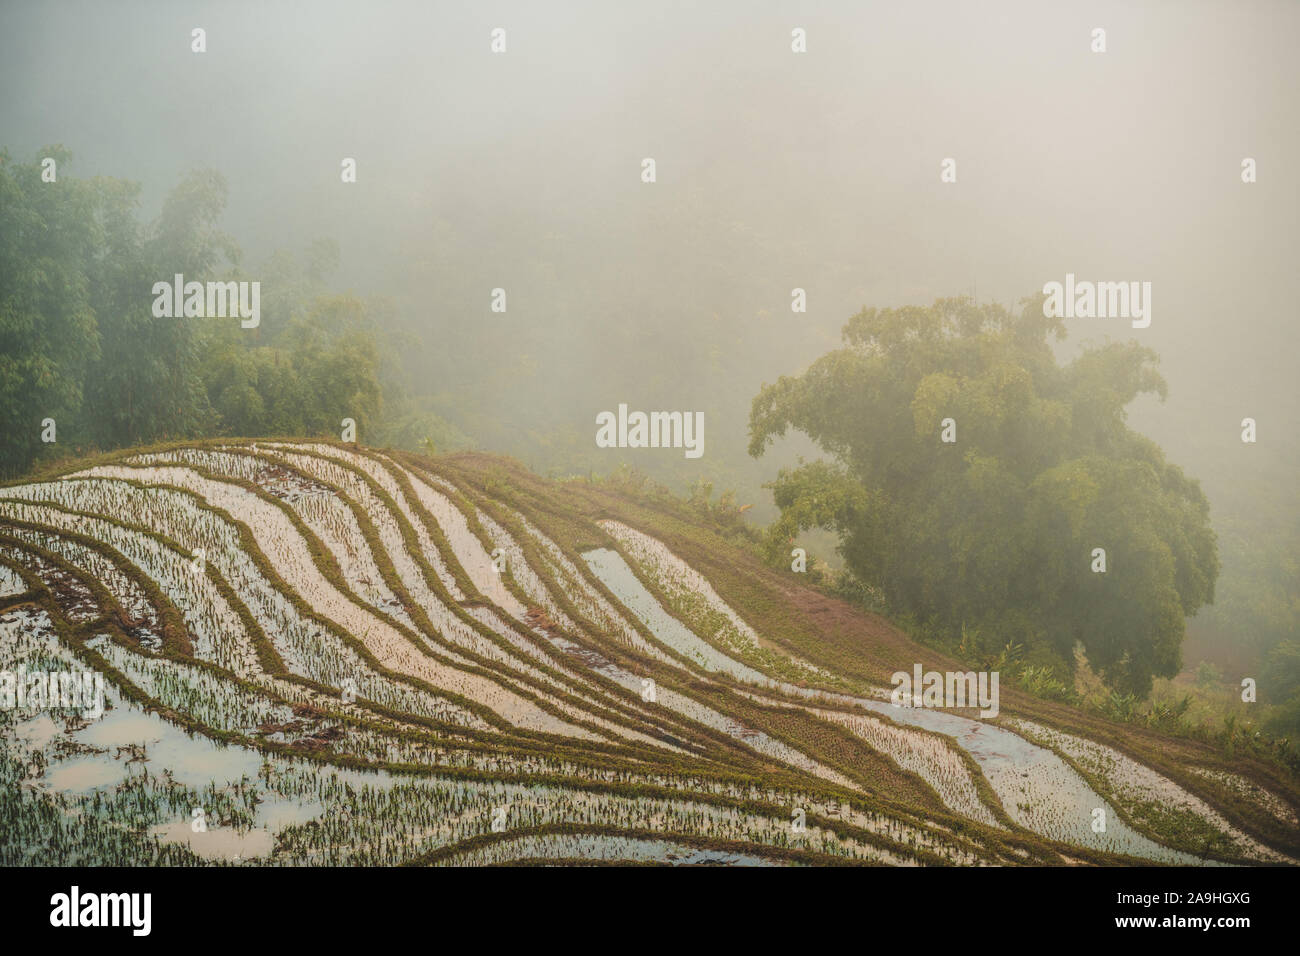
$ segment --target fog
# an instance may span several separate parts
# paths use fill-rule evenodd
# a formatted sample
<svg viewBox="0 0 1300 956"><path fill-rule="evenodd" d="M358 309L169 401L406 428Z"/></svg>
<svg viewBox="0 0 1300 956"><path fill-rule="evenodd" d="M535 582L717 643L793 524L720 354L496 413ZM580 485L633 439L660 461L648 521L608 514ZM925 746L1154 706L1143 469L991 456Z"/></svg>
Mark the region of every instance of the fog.
<svg viewBox="0 0 1300 956"><path fill-rule="evenodd" d="M1089 340L1134 338L1158 352L1170 397L1136 403L1129 419L1206 487L1221 536L1296 527L1299 406L1295 382L1298 195L1293 165L1300 152L1300 7L1290 3L595 3L83 3L6 4L0 14L0 145L26 163L57 142L74 152L68 176L111 176L142 183L142 217L156 216L167 192L193 168L217 169L230 185L223 227L239 243L247 276L276 249L300 250L319 237L338 241L340 266L332 285L388 301L394 327L412 336L402 354L410 392L478 447L513 454L544 473L606 472L624 460L680 490L699 477L736 490L761 522L775 513L762 486L803 447L794 439L755 462L744 453L750 400L761 386L838 346L840 326L863 306L899 306L966 294L1011 305L1072 273L1084 279L1151 281L1152 325L1137 330L1121 319L1071 319L1063 355ZM705 455L694 461L673 450L597 450L594 416L619 405L705 412ZM1241 443L1240 420L1258 420L1259 443ZM357 183L340 182L342 158L357 159ZM491 289L507 290L508 312L490 311ZM192 28L206 29L207 53L190 52ZM791 53L792 28L807 30L807 53ZM791 313L794 287L807 290L807 314ZM1257 160L1258 182L1242 183L1242 158ZM956 159L957 182L940 182L940 162ZM506 29L507 52L492 54L490 32ZM657 182L641 182L642 158L655 158ZM1093 28L1106 29L1105 54L1090 51Z"/></svg>

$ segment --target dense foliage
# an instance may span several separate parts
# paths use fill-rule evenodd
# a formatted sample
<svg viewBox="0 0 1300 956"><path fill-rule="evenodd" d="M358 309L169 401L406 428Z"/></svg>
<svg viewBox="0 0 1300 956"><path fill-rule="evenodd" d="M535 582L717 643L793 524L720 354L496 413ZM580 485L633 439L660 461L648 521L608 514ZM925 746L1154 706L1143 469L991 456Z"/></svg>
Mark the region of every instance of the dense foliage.
<svg viewBox="0 0 1300 956"><path fill-rule="evenodd" d="M965 300L939 300L932 308L865 309L844 328L845 347L820 358L803 374L764 387L752 404L750 453L757 456L789 427L807 433L831 458L782 471L773 486L781 515L768 540L775 557L800 530L819 527L838 532L846 566L862 580L882 589L891 607L942 639L1000 647L1014 642L1069 669L1075 644L1082 643L1090 664L1119 689L1146 694L1154 676L1172 676L1179 668L1185 617L1212 600L1219 563L1205 495L1155 444L1126 427L1125 407L1142 392L1165 393L1152 351L1130 344L1110 344L1087 351L1062 368L1049 341L1065 335L1061 321L1043 317L1040 300L1029 300L1019 314ZM1094 570L1096 548L1105 549L1106 571ZM952 442L940 438L948 418Z"/></svg>
<svg viewBox="0 0 1300 956"><path fill-rule="evenodd" d="M363 433L379 420L385 397L380 384L384 355L391 353L362 299L324 293L323 282L338 253L327 243L313 245L303 266L284 254L275 256L252 276L241 270L239 247L215 227L227 201L225 181L213 172L192 173L169 194L155 223L138 223L139 186L110 178L79 179L63 174L70 154L54 148L42 152L58 160L58 183L42 182L40 165L14 163L0 152L0 362L0 471L11 476L25 472L39 456L94 448L108 449L169 438L215 435L338 434L342 418L352 418ZM268 294L258 328L245 329L234 319L154 317L152 285L177 273L199 280L262 280ZM55 442L42 441L42 421L55 420Z"/></svg>

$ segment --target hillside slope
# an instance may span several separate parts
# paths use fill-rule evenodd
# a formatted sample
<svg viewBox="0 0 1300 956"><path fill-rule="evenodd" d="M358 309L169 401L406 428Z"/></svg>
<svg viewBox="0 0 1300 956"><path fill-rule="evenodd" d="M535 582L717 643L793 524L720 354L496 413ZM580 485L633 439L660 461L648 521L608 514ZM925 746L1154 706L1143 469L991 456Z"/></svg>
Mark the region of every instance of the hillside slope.
<svg viewBox="0 0 1300 956"><path fill-rule="evenodd" d="M1300 853L1296 781L1273 767L1002 689L1000 715L892 706L888 678L893 671L966 669L914 643L889 624L763 565L670 500L634 499L600 483L544 481L513 462L475 453L434 459L315 441L221 441L132 450L0 489L0 668L91 669L105 676L111 711L96 722L71 712L1 714L3 863L189 863L215 859L302 864L466 864L560 861L921 864L1295 862Z"/></svg>

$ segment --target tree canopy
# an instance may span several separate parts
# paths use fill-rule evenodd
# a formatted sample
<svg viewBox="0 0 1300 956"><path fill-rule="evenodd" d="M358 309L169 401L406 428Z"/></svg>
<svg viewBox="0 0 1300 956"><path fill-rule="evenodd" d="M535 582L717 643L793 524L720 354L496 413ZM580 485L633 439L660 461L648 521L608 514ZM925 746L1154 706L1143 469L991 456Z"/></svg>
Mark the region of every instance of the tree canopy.
<svg viewBox="0 0 1300 956"><path fill-rule="evenodd" d="M57 161L57 179L45 181L40 165L15 163L0 151L0 362L0 474L19 475L41 456L208 435L338 435L342 418L353 418L362 434L372 435L384 403L382 366L397 359L371 314L373 305L354 296L327 294L323 284L339 258L335 244L314 242L301 265L288 253L277 252L252 276L242 271L239 246L216 227L226 204L226 181L217 173L200 170L189 175L169 193L155 222L138 222L139 186L113 178L77 179L66 174L70 153L50 146L41 153ZM192 279L260 281L267 292L264 322L250 330L228 320L154 316L152 285L180 273ZM56 441L43 442L42 421L55 419ZM388 391L400 398L400 387L393 383Z"/></svg>
<svg viewBox="0 0 1300 956"><path fill-rule="evenodd" d="M828 456L781 472L771 486L781 514L767 538L774 558L789 547L798 531L824 527L837 533L847 570L882 591L893 610L942 642L971 638L985 649L1016 643L1063 668L1072 668L1074 646L1081 644L1092 667L1117 689L1145 695L1155 677L1177 673L1186 617L1213 599L1219 561L1206 496L1154 443L1127 427L1125 407L1142 393L1166 394L1153 352L1134 343L1111 343L1087 350L1062 367L1050 343L1066 336L1062 320L1043 316L1041 297L1025 301L1020 313L963 299L941 299L930 308L865 309L846 323L843 347L822 357L802 374L764 386L751 405L749 452L756 457L789 428L805 432ZM1105 571L1099 571L1095 549L1104 549Z"/></svg>

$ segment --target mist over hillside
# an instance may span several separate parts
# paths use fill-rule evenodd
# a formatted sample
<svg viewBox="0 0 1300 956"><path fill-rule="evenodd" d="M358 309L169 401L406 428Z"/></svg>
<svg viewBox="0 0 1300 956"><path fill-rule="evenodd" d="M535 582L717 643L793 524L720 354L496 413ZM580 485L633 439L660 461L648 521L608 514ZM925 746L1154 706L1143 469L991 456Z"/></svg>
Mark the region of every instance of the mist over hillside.
<svg viewBox="0 0 1300 956"><path fill-rule="evenodd" d="M1297 398L1291 375L1300 194L1284 163L1296 152L1294 30L1299 12L1289 3L1244 4L1226 18L1214 3L1050 9L1036 3L907 5L661 4L642 9L593 4L382 5L382 18L343 4L63 4L6 8L3 50L7 93L0 111L7 149L22 159L57 141L74 151L71 176L108 175L142 183L142 214L156 215L166 192L194 168L217 169L230 186L221 226L241 244L244 273L257 278L275 249L302 250L321 237L339 243L334 286L389 301L413 405L455 425L454 440L515 455L546 473L604 473L624 461L681 489L702 478L735 491L768 521L775 460L754 463L743 453L749 401L762 383L796 371L837 343L841 325L862 306L922 305L953 294L1012 304L1065 274L1147 278L1154 286L1152 325L1139 333L1105 320L1070 320L1070 350L1083 340L1139 338L1159 353L1171 398L1135 405L1131 422L1206 485L1218 529L1241 538L1275 526L1273 507L1295 514ZM593 416L624 401L641 408L705 409L708 453L697 462L649 451L595 449ZM1236 429L1246 415L1260 421L1261 442L1243 450ZM200 58L181 40L201 21L211 42ZM1085 38L1096 21L1109 31L1105 56L1093 55ZM509 55L490 55L489 31L508 22ZM1259 180L1245 189L1236 172L1243 155L1258 160ZM790 23L807 29L808 55L790 55ZM340 157L357 159L357 183L339 185ZM956 158L959 181L940 184L939 162ZM657 183L640 182L640 160L657 159ZM807 290L807 313L789 311L794 287ZM508 312L490 311L492 289L507 290Z"/></svg>
<svg viewBox="0 0 1300 956"><path fill-rule="evenodd" d="M1300 6L1290 2L783 2L190 2L73 0L0 6L0 668L78 669L107 681L109 706L89 723L62 707L27 722L0 705L1 863L103 865L449 865L637 862L748 865L1294 865L1300 708L1300 397L1295 372L1299 292ZM189 836L191 803L214 820L212 842Z"/></svg>

